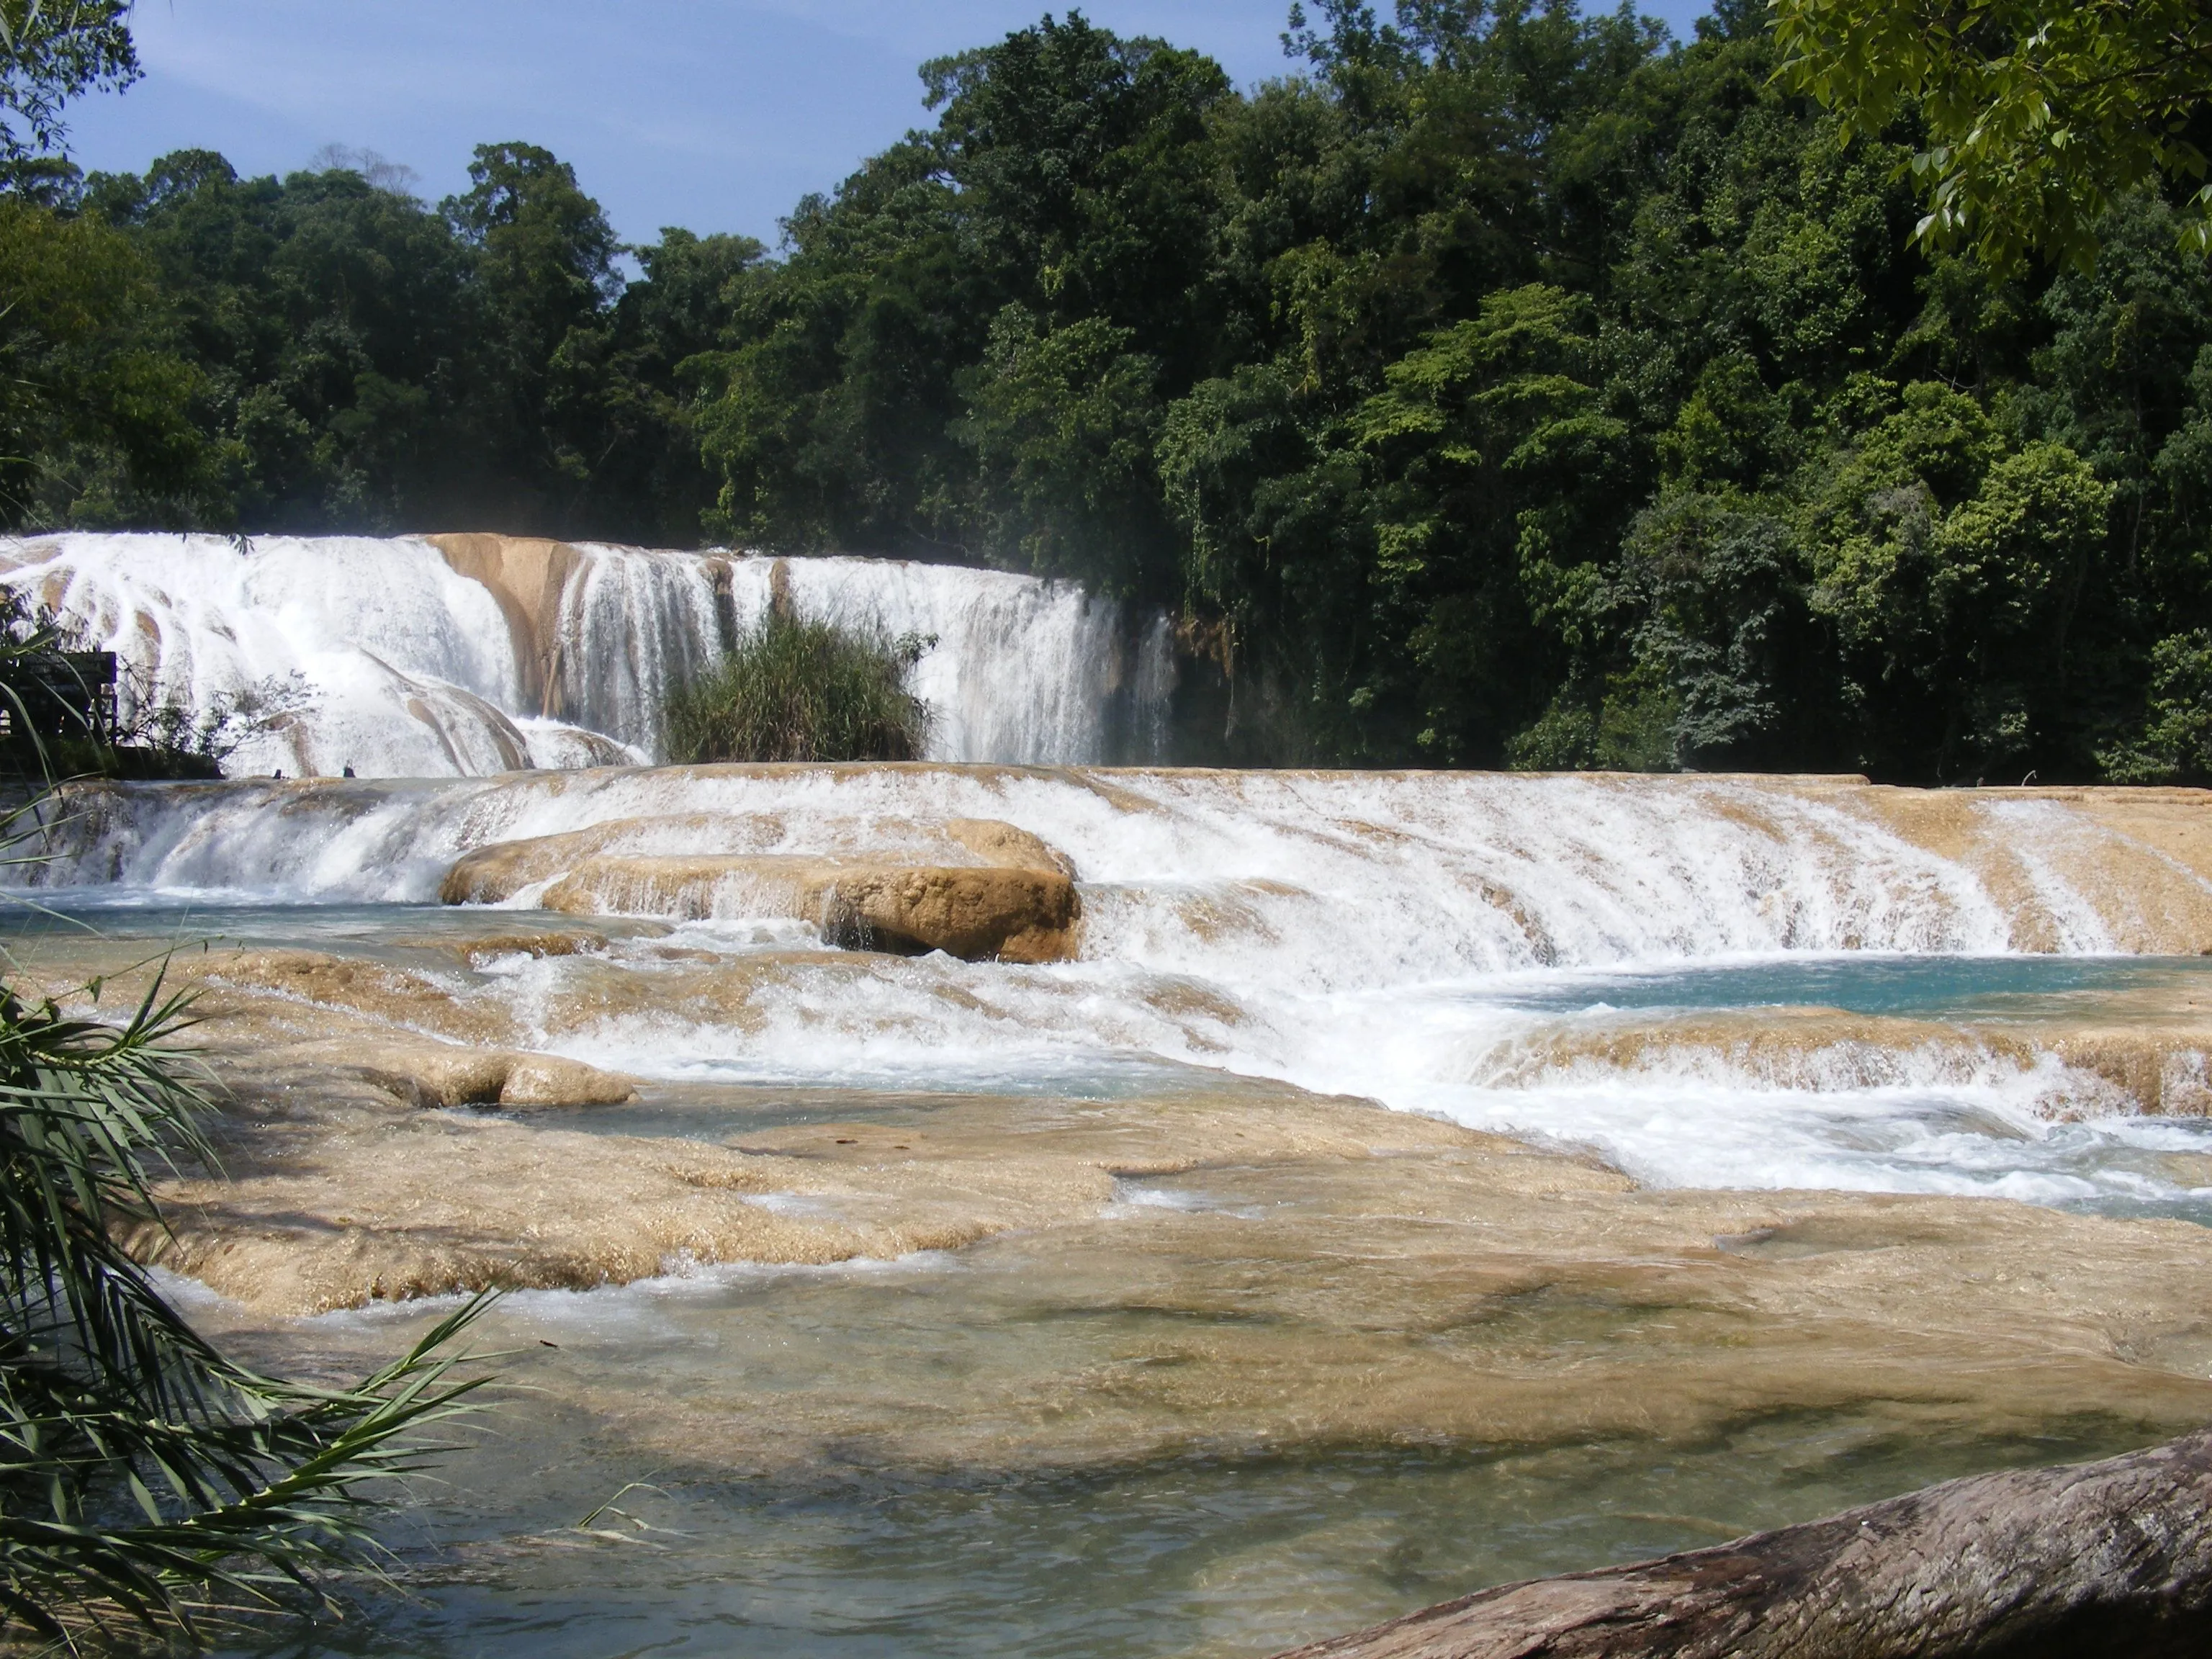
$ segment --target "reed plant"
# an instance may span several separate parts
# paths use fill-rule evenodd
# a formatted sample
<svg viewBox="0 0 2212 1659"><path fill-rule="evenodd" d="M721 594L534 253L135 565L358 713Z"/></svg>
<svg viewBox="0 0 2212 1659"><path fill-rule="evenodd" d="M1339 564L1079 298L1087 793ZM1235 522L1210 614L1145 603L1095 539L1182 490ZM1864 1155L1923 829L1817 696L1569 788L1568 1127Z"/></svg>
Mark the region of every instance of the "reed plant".
<svg viewBox="0 0 2212 1659"><path fill-rule="evenodd" d="M774 609L716 665L677 688L665 705L666 739L671 759L682 763L726 761L898 761L919 759L927 747L931 711L908 688L913 667L935 639L921 635L887 636L800 617Z"/></svg>

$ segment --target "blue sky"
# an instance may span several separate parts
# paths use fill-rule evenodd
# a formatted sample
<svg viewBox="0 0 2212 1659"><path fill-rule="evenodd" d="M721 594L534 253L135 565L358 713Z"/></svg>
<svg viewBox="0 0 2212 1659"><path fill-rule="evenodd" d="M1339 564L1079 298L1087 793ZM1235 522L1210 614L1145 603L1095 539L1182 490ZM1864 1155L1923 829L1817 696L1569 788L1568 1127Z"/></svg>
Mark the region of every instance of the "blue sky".
<svg viewBox="0 0 2212 1659"><path fill-rule="evenodd" d="M125 94L88 98L73 113L73 155L87 169L137 170L161 152L189 146L219 149L244 173L288 172L329 144L374 152L415 172L418 192L434 199L464 186L470 149L477 143L524 138L569 160L627 240L648 240L662 225L750 233L774 245L777 219L806 191L830 189L861 159L927 119L915 67L925 58L985 43L1037 19L1045 0L138 0L133 21L147 78ZM1095 0L1082 8L1092 21L1125 33L1152 33L1209 52L1243 85L1284 72L1279 41L1289 0ZM1685 35L1703 0L1644 4Z"/></svg>

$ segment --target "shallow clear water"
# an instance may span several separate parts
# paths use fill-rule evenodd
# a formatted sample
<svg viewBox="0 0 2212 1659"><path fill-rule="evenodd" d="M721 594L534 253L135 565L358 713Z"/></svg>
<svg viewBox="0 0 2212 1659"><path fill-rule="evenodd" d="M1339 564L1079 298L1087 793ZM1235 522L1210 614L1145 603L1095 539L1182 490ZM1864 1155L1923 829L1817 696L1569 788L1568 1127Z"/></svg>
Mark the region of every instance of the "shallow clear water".
<svg viewBox="0 0 2212 1659"><path fill-rule="evenodd" d="M713 1269L607 1291L517 1293L493 1312L479 1335L512 1384L484 1431L387 1530L408 1595L372 1599L367 1618L277 1652L571 1659L630 1655L1112 1659L1254 1656L1385 1619L1485 1584L1645 1558L1813 1517L1958 1474L2122 1451L2148 1438L2137 1423L2090 1415L1997 1433L1924 1406L1765 1412L1692 1436L1571 1435L1547 1444L1304 1443L1288 1452L1209 1443L1062 1468L986 1436L962 1456L927 1449L933 1430L999 1413L1029 1428L1023 1395L994 1386L1006 1375L1064 1376L1152 1336L1188 1340L1192 1316L1133 1296L1092 1305L1076 1261L1024 1257L1018 1241L971 1253L826 1269ZM421 1329L429 1312L392 1310L312 1320L248 1339L343 1370ZM1512 1316L1512 1343L1563 1352L1639 1340L1613 1314L1542 1297ZM811 1432L826 1401L864 1407L807 1465L744 1471L745 1449L787 1409L795 1435ZM872 1418L890 1441L856 1431ZM752 1418L717 1415L743 1400ZM899 1446L902 1422L922 1444Z"/></svg>
<svg viewBox="0 0 2212 1659"><path fill-rule="evenodd" d="M2212 994L2212 958L2026 955L1985 957L1893 955L1869 953L1686 964L1631 972L1597 970L1510 977L1463 991L1469 1000L1547 1012L1580 1012L1597 1007L1638 1011L1820 1006L1869 1015L1960 1018L2042 1012L2054 998L2130 991L2168 984Z"/></svg>
<svg viewBox="0 0 2212 1659"><path fill-rule="evenodd" d="M1491 1583L1647 1558L1817 1516L1950 1474L2095 1455L2130 1444L2125 1433L2084 1423L2075 1433L1930 1448L1893 1425L1844 1416L1781 1417L1695 1446L1616 1442L1458 1454L1414 1449L1265 1460L1185 1459L1100 1475L954 1480L925 1486L858 1480L811 1490L725 1482L655 1468L651 1488L617 1494L615 1469L521 1460L501 1469L458 1468L435 1519L422 1522L445 1546L405 1545L410 1602L381 1601L356 1626L330 1631L307 1652L588 1659L613 1655L789 1656L808 1659L1153 1659L1153 1656L1253 1656L1370 1624ZM507 1534L519 1489L532 1494L528 1540ZM574 1525L610 1498L589 1534Z"/></svg>
<svg viewBox="0 0 2212 1659"><path fill-rule="evenodd" d="M2139 1425L2094 1418L2010 1436L1961 1431L1882 1409L1777 1413L1691 1441L1596 1437L1551 1445L1318 1445L1289 1455L1205 1444L1076 1470L991 1458L919 1468L857 1443L848 1455L744 1476L704 1448L687 1456L635 1424L706 1408L731 1390L799 1404L871 1375L887 1390L951 1397L1064 1314L993 1307L965 1255L836 1273L711 1273L666 1285L511 1297L484 1332L520 1392L390 1533L409 1594L374 1599L371 1616L278 1652L566 1659L649 1653L891 1659L896 1656L1249 1656L1390 1616L1485 1583L1689 1548L1979 1468L2120 1450L2144 1438ZM2069 1018L2212 993L2212 963L2197 958L1890 956L1872 953L1498 975L1362 995L1275 1000L1211 1069L1176 1042L1147 1043L1125 1011L1168 982L1106 963L1012 971L933 959L826 969L786 996L815 1021L766 1036L646 1021L549 1034L548 1046L642 1073L639 1103L566 1115L563 1127L721 1140L756 1129L846 1118L916 1124L959 1095L1106 1101L1196 1085L1233 1097L1222 1070L1281 1078L1562 1145L1589 1146L1653 1185L1983 1194L2088 1211L2212 1221L2212 1126L2199 1120L2049 1116L2052 1077L2002 1065L1905 1064L1889 1081L1818 1078L1791 1084L1659 1054L1638 1065L1495 1076L1510 1044L1624 1022L1817 1008L1930 1022ZM204 940L368 952L536 1009L579 975L648 972L666 943L769 962L799 942L788 928L637 923L411 905L308 904L121 891L78 893L27 930L154 944ZM247 1331L276 1364L319 1352L347 1370L429 1316L404 1311ZM453 944L503 929L605 934L601 954L457 967ZM1126 1203L1189 1206L1207 1194L1173 1183L1127 1190ZM911 1035L936 998L956 1011L927 1042Z"/></svg>
<svg viewBox="0 0 2212 1659"><path fill-rule="evenodd" d="M2157 988L2212 995L2212 957L2018 954L1989 956L1854 951L1666 963L1646 967L1527 970L1392 988L1393 997L1548 1014L1614 1011L1729 1010L1818 1006L1863 1014L1927 1018L2029 1017L2064 1006L2054 1001ZM113 938L263 945L356 944L399 945L477 937L489 931L550 929L620 936L671 933L670 924L614 917L581 918L539 910L383 902L302 902L288 895L95 886L0 892L7 929L33 935L91 930ZM672 931L725 951L811 938L807 929L723 922L676 927Z"/></svg>
<svg viewBox="0 0 2212 1659"><path fill-rule="evenodd" d="M0 920L9 933L36 938L96 934L112 939L179 943L329 948L347 945L404 946L479 937L512 927L517 932L544 929L607 934L665 933L665 925L610 918L585 920L540 911L496 912L434 904L345 902L307 904L274 896L260 900L229 889L198 894L116 887L0 892Z"/></svg>
<svg viewBox="0 0 2212 1659"><path fill-rule="evenodd" d="M1304 1444L1288 1452L1210 1443L1060 1468L1012 1449L949 1457L897 1446L902 1419L927 1437L939 1418L1024 1410L991 1384L1002 1373L1125 1348L1147 1327L1189 1326L1190 1315L1126 1299L1113 1315L1062 1295L1079 1269L1022 1260L1018 1247L826 1269L717 1269L599 1292L520 1292L494 1310L478 1335L507 1379L495 1416L386 1529L407 1595L370 1597L364 1618L274 1652L572 1659L648 1653L847 1659L1250 1657L1395 1615L1484 1584L1646 1558L1807 1519L1958 1474L2116 1453L2147 1438L2139 1424L2091 1415L1993 1433L1923 1407L1765 1412L1690 1437L1569 1436L1547 1444ZM744 1429L716 1410L743 1399L771 1424L781 1402L804 1434L823 1400L872 1401L895 1437L831 1442L806 1466L745 1471ZM419 1332L431 1312L399 1309L307 1321L245 1338L297 1366L303 1353L340 1372ZM1542 1300L1514 1316L1517 1342L1566 1348L1634 1338L1625 1327Z"/></svg>

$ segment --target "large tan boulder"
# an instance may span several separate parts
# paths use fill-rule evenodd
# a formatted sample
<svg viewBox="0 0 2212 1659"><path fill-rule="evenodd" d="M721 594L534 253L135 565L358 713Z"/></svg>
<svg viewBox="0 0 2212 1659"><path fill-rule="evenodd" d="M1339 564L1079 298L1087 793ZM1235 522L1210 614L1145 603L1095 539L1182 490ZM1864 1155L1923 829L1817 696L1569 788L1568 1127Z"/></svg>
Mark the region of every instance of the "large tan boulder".
<svg viewBox="0 0 2212 1659"><path fill-rule="evenodd" d="M586 858L546 890L540 902L546 909L574 915L644 915L695 920L739 915L784 915L812 922L829 942L846 947L916 955L938 949L965 959L1036 963L1073 957L1080 901L1072 881L1054 869L872 865L785 857L703 855L654 857L602 854Z"/></svg>
<svg viewBox="0 0 2212 1659"><path fill-rule="evenodd" d="M841 853L800 855L747 849L783 845L782 825L770 815L693 815L615 820L575 831L488 845L458 859L441 882L441 898L447 904L497 903L541 888L543 908L574 915L646 915L685 920L775 915L812 922L833 945L902 953L941 950L966 959L1034 963L1072 958L1080 908L1072 862L1030 831L995 820L855 822Z"/></svg>
<svg viewBox="0 0 2212 1659"><path fill-rule="evenodd" d="M614 819L573 831L499 842L473 849L454 862L441 884L441 900L447 904L504 902L531 886L553 880L597 854L636 856L791 856L785 820L775 812L727 813L692 812ZM1071 860L1028 830L996 820L860 817L823 827L826 835L801 856L818 861L883 866L984 866L1053 871L1073 879L1077 873Z"/></svg>
<svg viewBox="0 0 2212 1659"><path fill-rule="evenodd" d="M939 949L965 959L1034 963L1073 958L1080 902L1073 883L1058 871L1003 867L981 869L910 867L847 870L832 873L809 894L807 914L821 926L827 940L850 947L916 953Z"/></svg>
<svg viewBox="0 0 2212 1659"><path fill-rule="evenodd" d="M552 880L605 848L621 822L580 831L495 842L472 849L452 864L440 884L440 902L447 905L504 903L533 884Z"/></svg>
<svg viewBox="0 0 2212 1659"><path fill-rule="evenodd" d="M1030 832L1001 821L964 818L946 819L942 829L948 838L971 852L985 865L999 867L1055 871L1073 880L1078 875L1072 860Z"/></svg>
<svg viewBox="0 0 2212 1659"><path fill-rule="evenodd" d="M638 1095L635 1080L564 1056L464 1046L412 1034L392 1033L295 1045L289 1057L356 1075L373 1086L419 1109L491 1104L510 1109L599 1106L627 1103Z"/></svg>

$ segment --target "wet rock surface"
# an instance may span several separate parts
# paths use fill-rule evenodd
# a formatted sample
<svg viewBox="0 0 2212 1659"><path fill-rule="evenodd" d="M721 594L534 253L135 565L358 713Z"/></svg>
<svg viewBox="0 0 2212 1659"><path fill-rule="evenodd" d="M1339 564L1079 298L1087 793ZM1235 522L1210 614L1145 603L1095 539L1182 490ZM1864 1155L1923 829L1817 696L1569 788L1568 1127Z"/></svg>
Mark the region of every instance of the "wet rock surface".
<svg viewBox="0 0 2212 1659"><path fill-rule="evenodd" d="M582 832L492 844L457 860L441 884L440 896L447 904L501 902L535 889L544 908L579 915L625 915L699 920L730 915L780 915L813 923L826 942L842 948L916 954L939 950L964 960L1036 963L1074 957L1080 906L1071 861L1030 833L1001 822L963 818L872 826L885 843L840 857L800 856L767 852L655 852L634 849L685 844L775 845L782 826L773 823L720 823L689 817L619 821ZM950 859L947 865L895 861L916 853Z"/></svg>
<svg viewBox="0 0 2212 1659"><path fill-rule="evenodd" d="M189 878L270 848L319 881L374 870L467 903L260 933L172 963L208 1018L193 1036L232 1094L219 1129L225 1178L188 1170L162 1189L173 1231L133 1245L228 1298L197 1306L280 1361L354 1371L474 1286L514 1289L487 1328L530 1392L464 1566L597 1607L607 1567L564 1577L573 1520L642 1473L657 1524L713 1531L766 1491L757 1526L686 1579L680 1618L750 1573L750 1633L792 1592L777 1540L842 1504L826 1631L933 1536L950 1553L908 1563L933 1607L993 1525L1012 1542L957 1591L1018 1622L1010 1583L1055 1606L1079 1577L1144 1609L1170 1594L1140 1553L1164 1530L1215 1525L1224 1543L1174 1591L1203 1619L1057 1650L1237 1658L1383 1619L1481 1583L1723 1540L1960 1473L2142 1447L2212 1415L2211 1232L2212 1141L2202 1130L2211 981L2194 959L2117 966L2095 951L2196 949L2212 909L2201 795L1987 791L1935 799L1836 781L1345 779L917 768L698 769L434 786L225 787L203 823L117 802L92 857ZM1022 963L1000 924L959 956L902 957L824 921L855 870L1051 890L1081 876L1065 960ZM106 972L127 996L140 946L55 941L49 983ZM1097 1555L1024 1562L1048 1515L1093 1517ZM670 1606L659 1566L636 1593Z"/></svg>
<svg viewBox="0 0 2212 1659"><path fill-rule="evenodd" d="M479 943L442 938L418 962L536 963L564 975L560 991L518 1003L496 978L383 957L303 951L211 951L177 959L170 978L201 994L201 1051L232 1092L220 1133L223 1178L185 1174L161 1190L171 1230L137 1237L140 1251L268 1318L495 1286L578 1290L732 1264L791 1271L907 1260L929 1285L925 1340L862 1279L825 1285L812 1303L848 1354L797 1395L747 1368L640 1411L622 1368L563 1383L577 1409L618 1417L638 1444L763 1469L852 1456L913 1468L1092 1466L1200 1445L1245 1454L1285 1446L1530 1443L1621 1434L1692 1439L1778 1412L1888 1412L1918 1433L2033 1434L2089 1414L2154 1439L2211 1413L2212 1231L2181 1220L2122 1221L1990 1200L1852 1194L1647 1191L1601 1161L1287 1086L1186 1071L1112 1099L647 1085L529 1047L647 1003L741 1026L762 975L866 971L868 959L780 952L701 960L605 963L591 949L536 957L495 923ZM965 1352L956 1397L902 1358L915 1339ZM54 984L108 964L83 945L49 958ZM627 1102L553 1115L504 1109L549 1100Z"/></svg>

